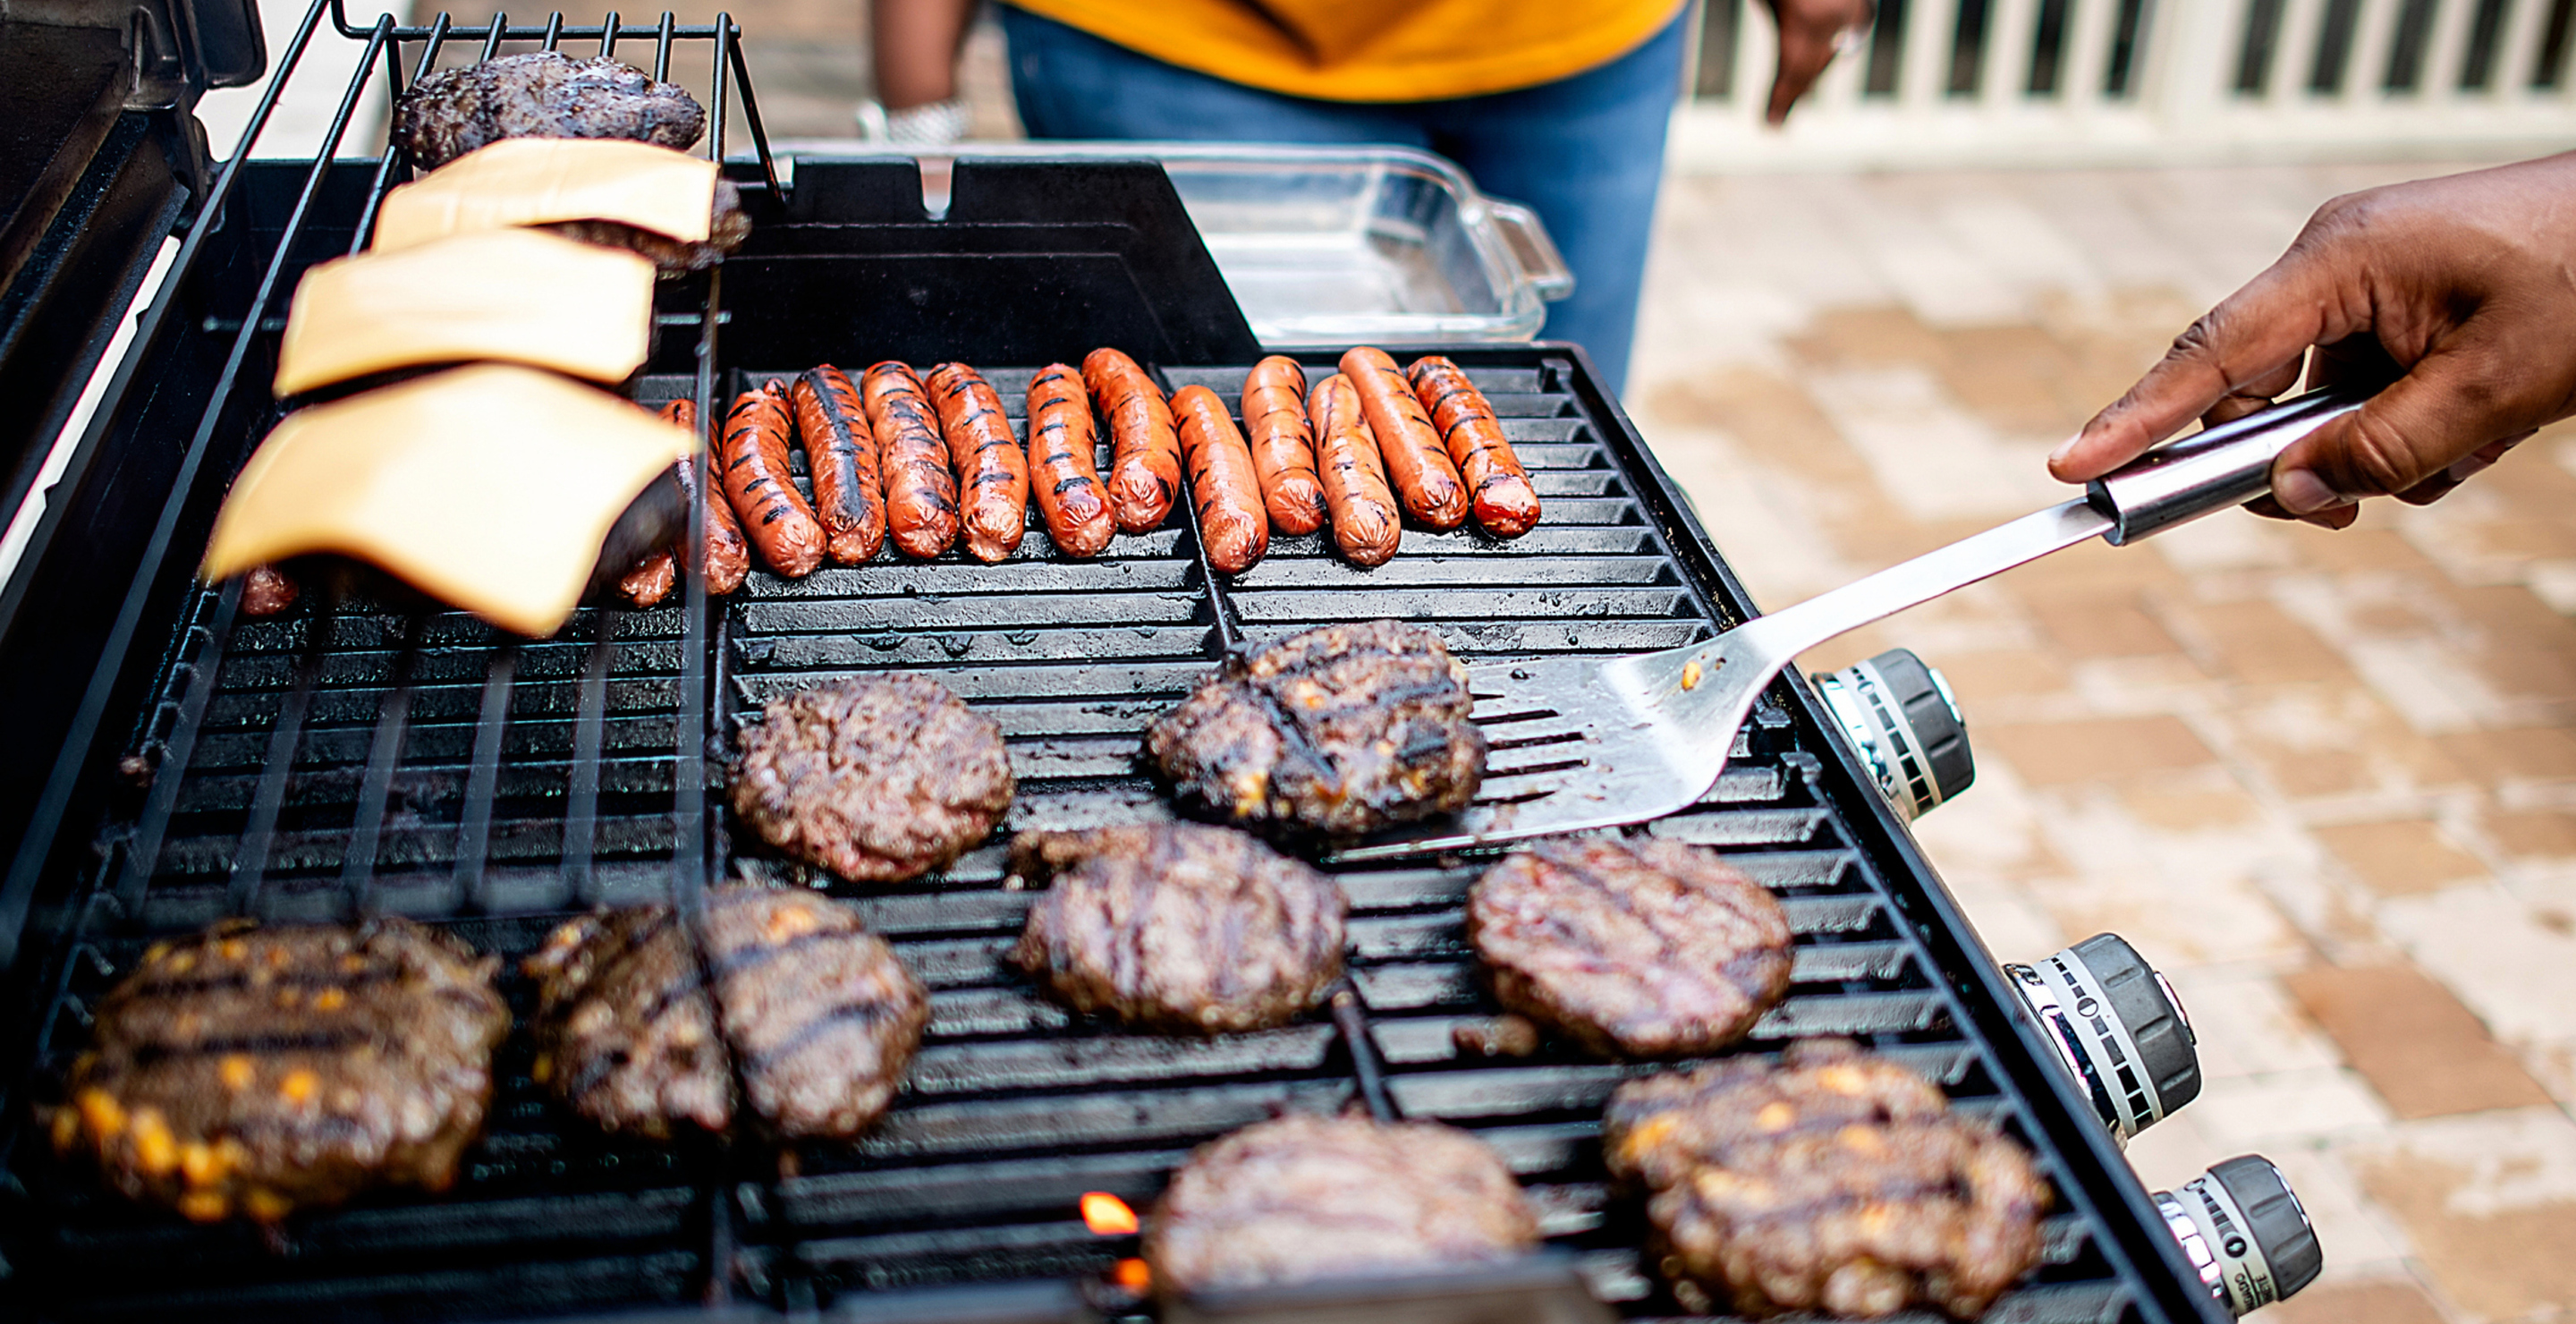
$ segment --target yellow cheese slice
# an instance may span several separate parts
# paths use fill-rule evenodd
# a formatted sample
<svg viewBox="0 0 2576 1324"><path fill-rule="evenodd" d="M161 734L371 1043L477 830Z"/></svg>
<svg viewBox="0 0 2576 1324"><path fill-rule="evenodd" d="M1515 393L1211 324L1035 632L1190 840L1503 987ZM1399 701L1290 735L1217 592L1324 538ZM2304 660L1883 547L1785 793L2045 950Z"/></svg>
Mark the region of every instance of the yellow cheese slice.
<svg viewBox="0 0 2576 1324"><path fill-rule="evenodd" d="M635 253L572 241L539 231L512 229L456 235L402 251L369 253L320 264L306 273L296 291L281 346L274 389L281 398L375 372L442 362L496 360L519 362L605 382L620 381L642 364L647 354L655 276L653 262Z"/></svg>
<svg viewBox="0 0 2576 1324"><path fill-rule="evenodd" d="M546 372L510 365L477 364L297 411L268 435L234 484L219 514L204 565L207 579L220 579L293 556L330 551L371 562L431 595L520 634L542 638L562 627L585 589L605 535L638 493L694 445L690 433L614 397Z"/></svg>
<svg viewBox="0 0 2576 1324"><path fill-rule="evenodd" d="M457 233L588 219L612 220L684 241L704 241L709 235L718 172L715 163L671 149L627 140L514 138L492 143L389 193L382 205L372 247L379 251L399 250Z"/></svg>

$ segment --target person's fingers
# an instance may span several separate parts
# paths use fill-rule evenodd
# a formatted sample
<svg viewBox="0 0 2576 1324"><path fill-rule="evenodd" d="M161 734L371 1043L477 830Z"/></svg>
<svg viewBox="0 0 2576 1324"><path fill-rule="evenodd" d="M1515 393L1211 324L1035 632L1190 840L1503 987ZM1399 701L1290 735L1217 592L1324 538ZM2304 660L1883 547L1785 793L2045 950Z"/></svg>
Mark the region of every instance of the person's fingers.
<svg viewBox="0 0 2576 1324"><path fill-rule="evenodd" d="M1775 127L1784 123L1795 103L1808 92L1834 58L1836 30L1803 21L1786 4L1777 11L1781 20L1774 80L1766 112L1766 121Z"/></svg>
<svg viewBox="0 0 2576 1324"><path fill-rule="evenodd" d="M2286 448L2273 467L2273 496L2286 511L2303 516L2371 496L2406 493L2497 442L2528 430L2512 417L2508 379L2495 370L2496 357L2473 344L2446 346L2423 359L2356 411L2336 419Z"/></svg>
<svg viewBox="0 0 2576 1324"><path fill-rule="evenodd" d="M2335 279L2329 263L2295 247L2278 262L2201 317L2174 342L2168 353L2119 399L2099 413L2048 458L2050 473L2063 482L2084 482L2118 467L2234 395L2265 398L2257 389L2292 375L2305 351L2325 336Z"/></svg>
<svg viewBox="0 0 2576 1324"><path fill-rule="evenodd" d="M2279 397L2297 385L2302 366L2302 359L2294 358L2273 372L2262 374L2232 391L2203 412L2201 419L2203 426L2214 426L2233 421L2272 406Z"/></svg>
<svg viewBox="0 0 2576 1324"><path fill-rule="evenodd" d="M2518 435L2483 446L2408 489L2396 494L2399 500L2415 505L2427 505L2442 498L2470 479L2492 467L2511 449L2535 433L2527 431Z"/></svg>
<svg viewBox="0 0 2576 1324"><path fill-rule="evenodd" d="M1836 56L1840 39L1867 27L1874 17L1874 0L1767 0L1778 35L1775 77L1766 111L1766 121L1775 127L1784 123L1794 104L1807 93Z"/></svg>

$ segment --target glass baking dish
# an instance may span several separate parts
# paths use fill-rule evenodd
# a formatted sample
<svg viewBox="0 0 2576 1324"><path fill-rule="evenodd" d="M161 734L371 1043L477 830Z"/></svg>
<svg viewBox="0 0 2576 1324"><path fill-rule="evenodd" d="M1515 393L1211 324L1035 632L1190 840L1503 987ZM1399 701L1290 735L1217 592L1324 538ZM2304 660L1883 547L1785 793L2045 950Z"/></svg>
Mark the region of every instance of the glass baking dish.
<svg viewBox="0 0 2576 1324"><path fill-rule="evenodd" d="M912 155L921 160L926 198L934 214L944 210L949 166L957 156L1149 158L1161 162L1256 335L1265 346L1526 342L1536 337L1545 319L1545 302L1570 294L1574 279L1536 216L1526 207L1484 196L1458 165L1430 152L1394 146L1315 146L1218 143L1091 142L973 143L941 155L878 148L841 139L781 143L788 158Z"/></svg>

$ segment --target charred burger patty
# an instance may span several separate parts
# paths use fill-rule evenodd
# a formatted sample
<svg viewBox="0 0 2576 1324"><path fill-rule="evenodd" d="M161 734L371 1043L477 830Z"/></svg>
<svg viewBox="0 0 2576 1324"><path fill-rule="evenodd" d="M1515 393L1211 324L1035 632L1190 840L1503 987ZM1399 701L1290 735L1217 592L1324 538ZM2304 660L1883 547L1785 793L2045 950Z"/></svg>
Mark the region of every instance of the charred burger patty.
<svg viewBox="0 0 2576 1324"><path fill-rule="evenodd" d="M1201 1032L1241 1031L1283 1024L1316 1001L1343 969L1344 896L1334 880L1237 830L1194 824L1167 824L1023 835L1014 842L1013 872L1053 884L1035 899L1013 959L1076 1010L1109 1012L1134 1023Z"/></svg>
<svg viewBox="0 0 2576 1324"><path fill-rule="evenodd" d="M1779 1065L1750 1058L1632 1081L1615 1091L1604 1119L1603 1151L1613 1173L1643 1183L1662 1250L1661 1266L1686 1306L1703 1311L1719 1306L1758 1316L1800 1309L1874 1318L1921 1301L1973 1319L2037 1262L2047 1190L2026 1151L1983 1121L1954 1113L1939 1090L1916 1074L1842 1040L1813 1040L1791 1046Z"/></svg>
<svg viewBox="0 0 2576 1324"><path fill-rule="evenodd" d="M88 1153L117 1189L205 1222L238 1213L273 1223L296 1207L337 1203L373 1186L401 1183L443 1190L453 1179L459 1156L481 1128L492 1087L490 1053L507 1032L509 1012L490 982L496 966L442 933L388 917L359 924L259 928L237 921L179 942L157 944L98 1007L94 1042L69 1073L68 1103L51 1118L57 1150Z"/></svg>
<svg viewBox="0 0 2576 1324"><path fill-rule="evenodd" d="M929 1018L928 996L884 941L865 931L852 910L817 894L756 884L734 884L709 893L704 907L704 962L680 919L668 905L615 910L567 922L524 965L541 986L537 1031L540 1078L577 1112L609 1129L662 1137L679 1121L720 1132L733 1120L736 1072L752 1111L777 1134L793 1138L855 1136L886 1110ZM715 1005L704 994L710 972L719 994Z"/></svg>
<svg viewBox="0 0 2576 1324"><path fill-rule="evenodd" d="M1790 981L1792 935L1786 913L1769 891L1726 864L1716 852L1683 843L1648 839L1546 841L1512 854L1485 874L1469 893L1468 932L1505 1006L1557 1027L1599 1053L1653 1057L1711 1052L1735 1042L1784 994Z"/></svg>
<svg viewBox="0 0 2576 1324"><path fill-rule="evenodd" d="M1428 1121L1384 1124L1361 1117L1331 1118L1294 1114L1242 1129L1200 1147L1176 1173L1147 1223L1143 1249L1158 1289L1168 1293L1274 1284L1356 1274L1436 1270L1507 1258L1531 1250L1539 1240L1536 1214L1499 1156L1467 1132Z"/></svg>
<svg viewBox="0 0 2576 1324"><path fill-rule="evenodd" d="M1147 751L1184 800L1242 824L1298 828L1331 835L1352 835L1457 810L1472 801L1483 774L1487 744L1471 722L1466 670L1430 630L1389 620L1321 628L1289 636L1244 656L1233 657L1147 732Z"/></svg>
<svg viewBox="0 0 2576 1324"><path fill-rule="evenodd" d="M946 865L990 834L1011 802L1015 782L998 722L973 711L945 686L923 676L900 674L835 680L767 703L760 722L744 727L732 787L734 811L761 837L790 854L853 881L902 881Z"/></svg>

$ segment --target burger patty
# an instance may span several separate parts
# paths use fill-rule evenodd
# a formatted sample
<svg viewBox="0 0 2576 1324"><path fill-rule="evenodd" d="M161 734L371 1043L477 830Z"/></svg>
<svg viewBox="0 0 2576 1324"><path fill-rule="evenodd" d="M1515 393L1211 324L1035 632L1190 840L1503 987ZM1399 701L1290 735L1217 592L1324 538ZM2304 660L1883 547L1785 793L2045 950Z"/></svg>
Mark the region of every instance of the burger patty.
<svg viewBox="0 0 2576 1324"><path fill-rule="evenodd" d="M1540 1240L1537 1215L1499 1156L1467 1132L1430 1122L1383 1124L1361 1117L1331 1118L1294 1114L1242 1129L1200 1147L1176 1173L1146 1223L1143 1251L1158 1289L1169 1294L1353 1275L1442 1270L1524 1254Z"/></svg>
<svg viewBox="0 0 2576 1324"><path fill-rule="evenodd" d="M2026 1150L1985 1122L1952 1112L1940 1090L1913 1073L1842 1040L1813 1040L1791 1046L1778 1066L1752 1058L1629 1082L1613 1093L1603 1125L1604 1154L1614 1174L1639 1180L1651 1192L1648 1211L1662 1248L1661 1266L1685 1305L1700 1312L1722 1302L1749 1316L1817 1308L1841 1316L1882 1317L1920 1300L1965 1319L1977 1316L2039 1260L2039 1219L2050 1197Z"/></svg>
<svg viewBox="0 0 2576 1324"><path fill-rule="evenodd" d="M1317 1001L1342 972L1346 900L1335 880L1239 831L1194 823L1024 834L1014 841L1012 867L1020 877L1053 883L1034 903L1012 959L1078 1012L1107 1012L1142 1025L1209 1033L1250 1030L1283 1024Z"/></svg>
<svg viewBox="0 0 2576 1324"><path fill-rule="evenodd" d="M631 250L653 261L661 275L668 277L705 270L735 250L750 236L751 222L741 203L740 191L732 181L719 179L714 187L709 236L703 240L683 240L616 221L597 219L552 222L539 227L578 241Z"/></svg>
<svg viewBox="0 0 2576 1324"><path fill-rule="evenodd" d="M752 1112L776 1134L791 1138L850 1137L874 1122L888 1107L930 1016L927 994L882 939L866 932L852 910L815 893L742 882L709 893L702 918L706 950L703 967L685 926L667 904L588 915L560 926L524 967L539 983L537 1077L578 1113L610 1130L665 1138L678 1121L721 1132L733 1121L736 1071ZM717 986L721 1028L704 990L709 973Z"/></svg>
<svg viewBox="0 0 2576 1324"><path fill-rule="evenodd" d="M508 1031L509 1012L491 982L498 960L479 957L455 939L406 920L387 917L358 924L259 928L243 920L149 949L134 971L98 1003L93 1043L69 1072L66 1104L49 1119L57 1151L88 1153L117 1190L206 1222L237 1214L273 1223L297 1207L334 1204L379 1184L443 1189L452 1182L460 1154L480 1131L492 1089L491 1052Z"/></svg>
<svg viewBox="0 0 2576 1324"><path fill-rule="evenodd" d="M766 703L761 721L744 727L731 789L734 811L765 840L798 858L853 881L899 882L945 866L989 835L1010 805L1015 785L999 723L974 711L938 681L907 673L836 680Z"/></svg>
<svg viewBox="0 0 2576 1324"><path fill-rule="evenodd" d="M607 57L578 60L548 50L496 58L427 75L401 97L396 108L392 135L424 170L433 170L493 142L515 137L631 139L682 150L694 144L704 133L705 109L680 85L655 81L642 71Z"/></svg>
<svg viewBox="0 0 2576 1324"><path fill-rule="evenodd" d="M1774 896L1706 848L1655 838L1544 841L1504 858L1470 890L1467 934L1489 971L1497 998L1504 1006L1556 1027L1598 1053L1653 1057L1707 1053L1734 1043L1785 993L1790 982L1792 934L1786 914Z"/></svg>
<svg viewBox="0 0 2576 1324"><path fill-rule="evenodd" d="M1353 835L1458 810L1472 801L1483 774L1487 743L1471 722L1467 673L1434 633L1421 627L1383 620L1319 628L1283 638L1248 655L1236 655L1147 731L1147 751L1184 802L1240 823L1298 828L1331 835Z"/></svg>

